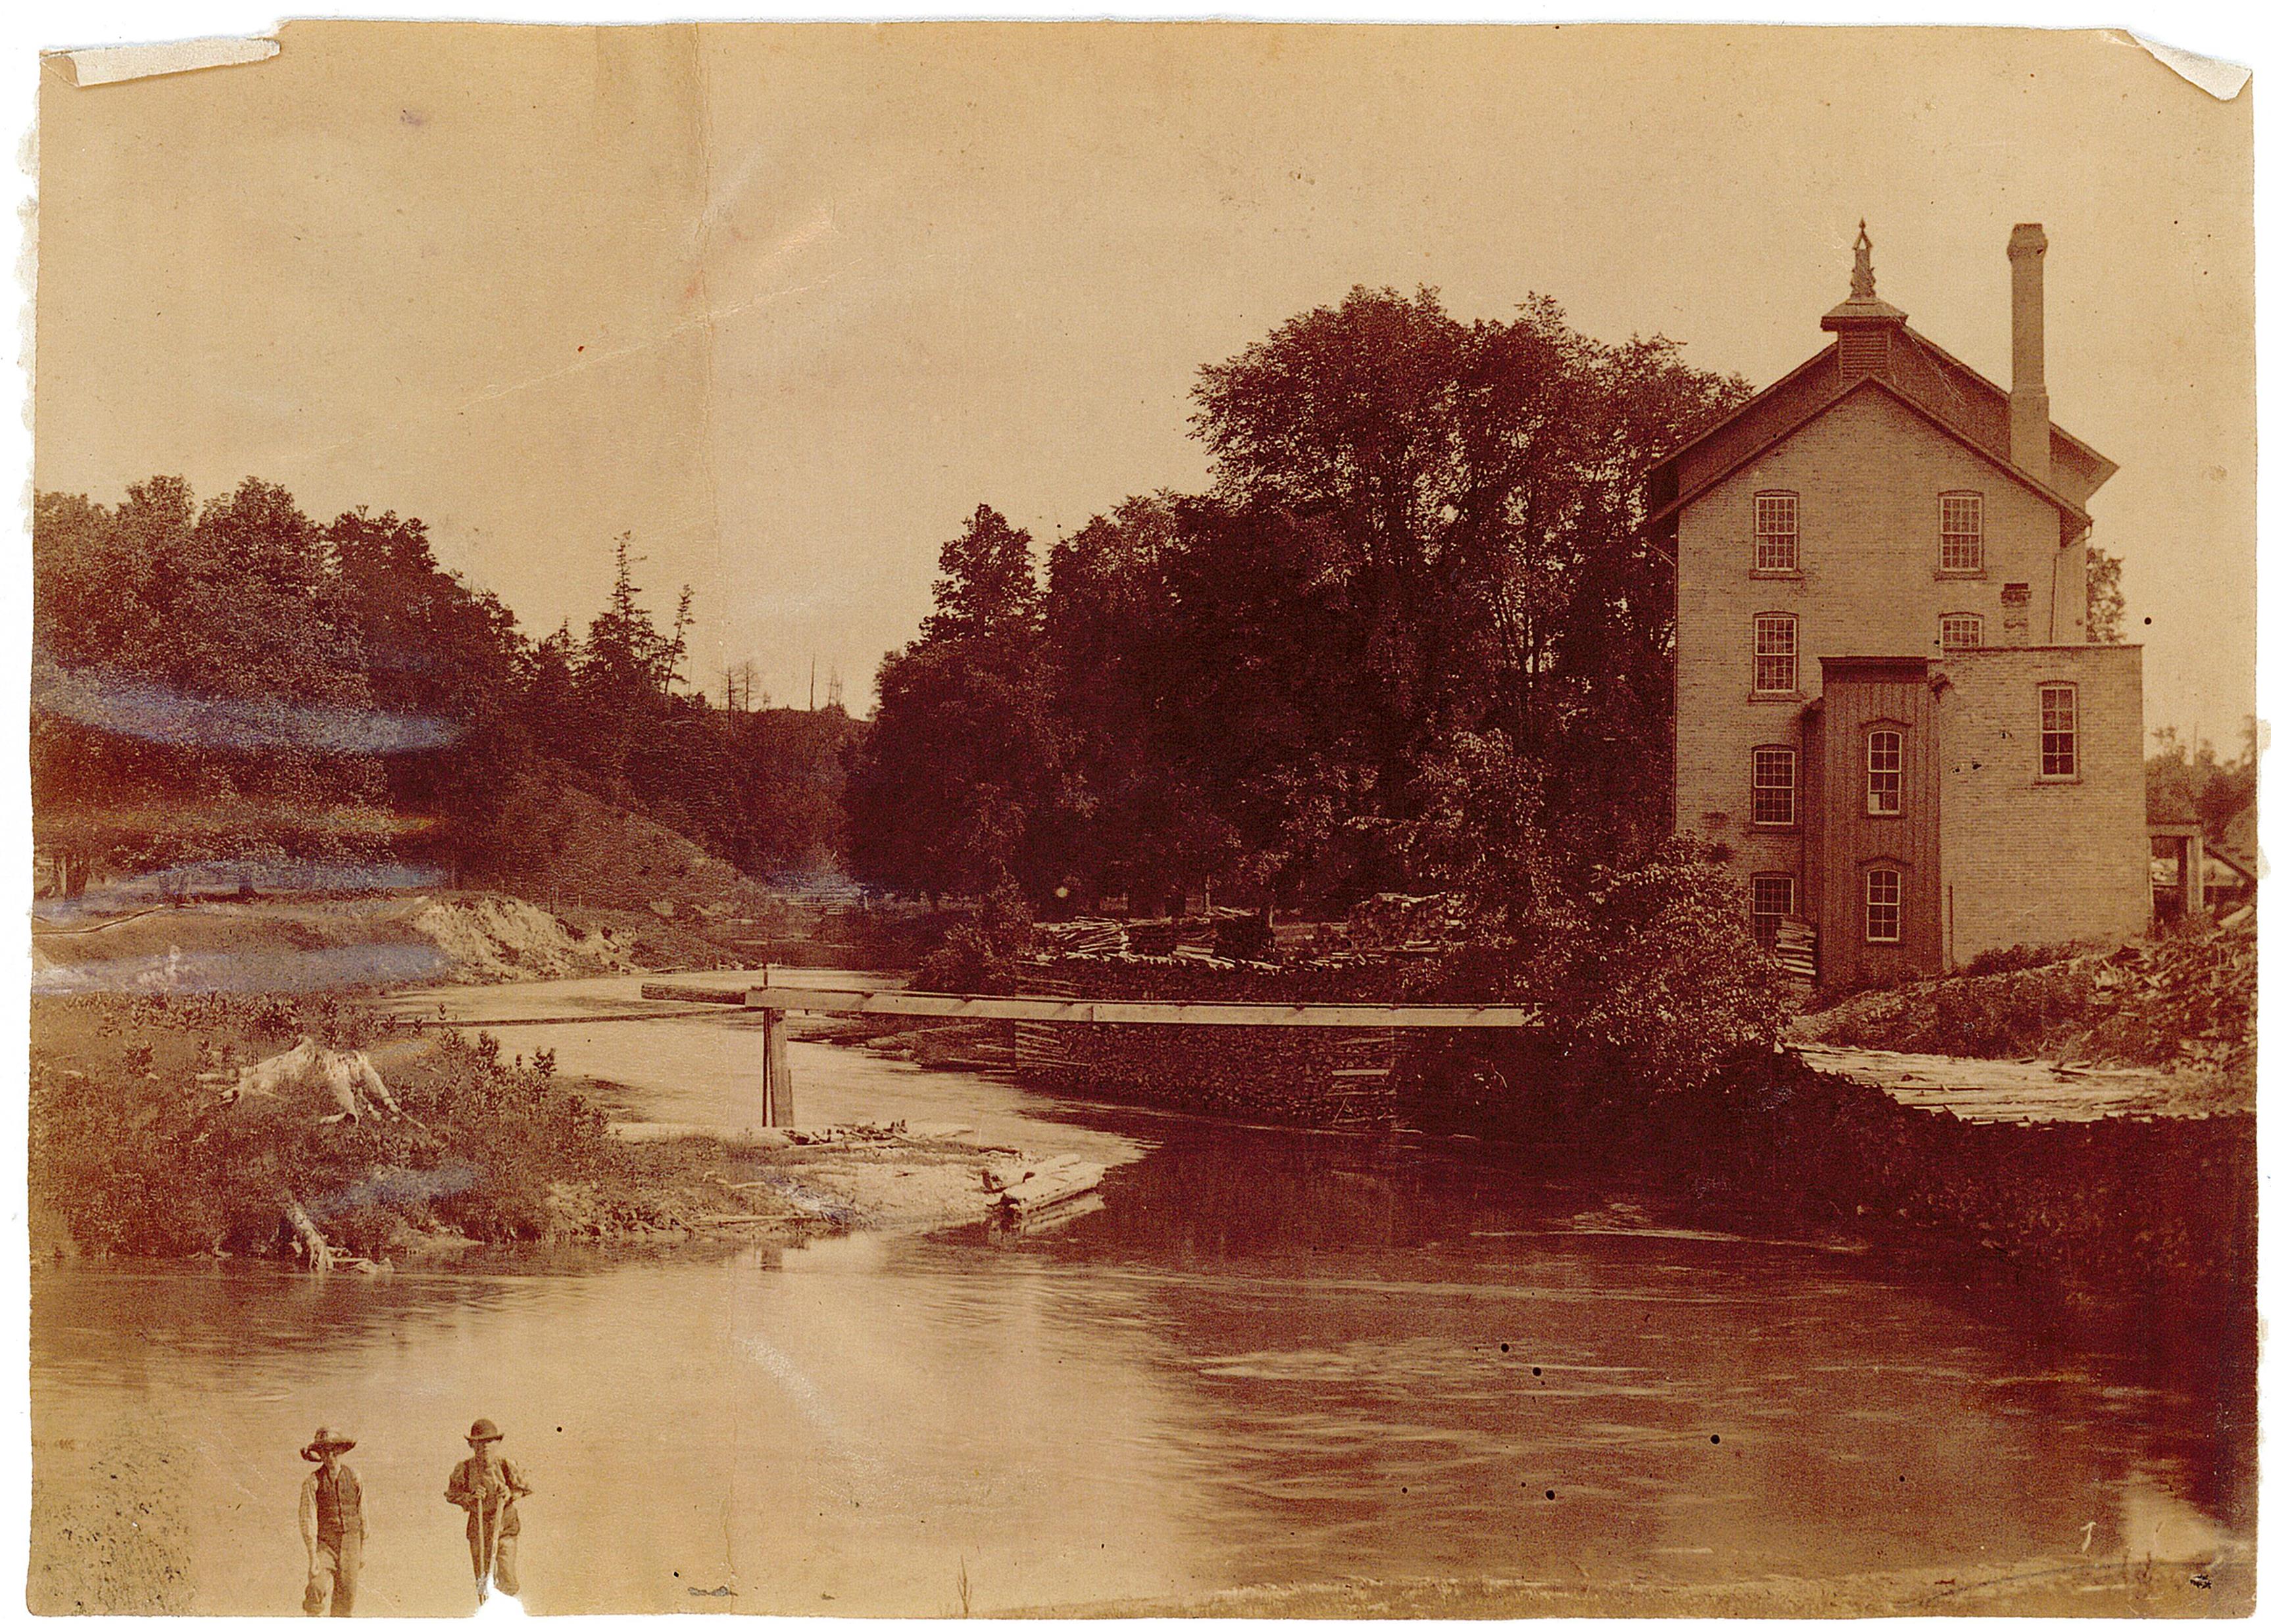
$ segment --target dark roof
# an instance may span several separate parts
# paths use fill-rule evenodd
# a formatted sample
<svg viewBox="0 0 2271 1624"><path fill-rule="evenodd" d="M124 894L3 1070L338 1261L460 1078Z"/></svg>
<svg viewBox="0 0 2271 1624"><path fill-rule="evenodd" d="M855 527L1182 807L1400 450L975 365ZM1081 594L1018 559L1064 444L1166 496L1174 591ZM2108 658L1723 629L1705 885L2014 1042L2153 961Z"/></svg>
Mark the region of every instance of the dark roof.
<svg viewBox="0 0 2271 1624"><path fill-rule="evenodd" d="M1907 680L1921 679L1926 673L1931 661L1926 656L1865 655L1858 656L1822 656L1819 661L1826 679L1831 677Z"/></svg>
<svg viewBox="0 0 2271 1624"><path fill-rule="evenodd" d="M1875 385L2011 477L2059 506L2070 525L2087 526L2086 501L2116 470L2116 464L2055 424L2051 425L2051 472L2040 480L2021 471L2007 456L2011 416L2007 393L1907 326L1888 323L1888 348L1884 370L1843 382L1834 342L1652 467L1647 478L1651 524L1660 523L1867 383Z"/></svg>

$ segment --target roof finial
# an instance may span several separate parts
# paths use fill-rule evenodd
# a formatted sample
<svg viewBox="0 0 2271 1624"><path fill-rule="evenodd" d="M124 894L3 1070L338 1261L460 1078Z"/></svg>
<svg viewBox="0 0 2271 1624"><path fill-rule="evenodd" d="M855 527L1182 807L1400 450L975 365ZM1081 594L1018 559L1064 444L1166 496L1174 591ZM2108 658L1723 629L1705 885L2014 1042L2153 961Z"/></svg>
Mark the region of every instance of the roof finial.
<svg viewBox="0 0 2271 1624"><path fill-rule="evenodd" d="M1877 296L1871 258L1872 244L1866 230L1865 219L1862 219L1854 248L1854 263L1850 284L1851 296L1856 300L1874 300Z"/></svg>

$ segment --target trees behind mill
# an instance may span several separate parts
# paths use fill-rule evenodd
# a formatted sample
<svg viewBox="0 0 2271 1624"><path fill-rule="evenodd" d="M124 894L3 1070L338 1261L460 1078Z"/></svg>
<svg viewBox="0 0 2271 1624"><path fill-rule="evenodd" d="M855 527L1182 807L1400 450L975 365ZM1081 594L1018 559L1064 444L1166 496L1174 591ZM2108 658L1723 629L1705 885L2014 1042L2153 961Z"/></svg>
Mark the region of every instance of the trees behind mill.
<svg viewBox="0 0 2271 1624"><path fill-rule="evenodd" d="M1035 608L1004 633L1015 647L948 634L948 605L985 594L966 580L967 537L943 556L939 614L888 670L873 737L853 783L853 852L867 877L904 890L969 890L976 877L953 834L890 844L893 819L969 831L1042 908L1122 893L1143 904L1203 889L1253 903L1336 908L1364 894L1435 883L1419 833L1436 811L1448 763L1485 747L1523 765L1530 819L1571 852L1607 858L1653 836L1668 817L1672 563L1642 532L1644 469L1744 397L1743 384L1689 367L1663 338L1605 345L1575 332L1552 301L1534 297L1508 320L1456 321L1433 295L1356 289L1200 373L1192 426L1214 462L1210 490L1132 498L1054 547ZM969 693L988 683L1016 726L987 733L1001 759L974 782L942 756L975 715ZM926 749L936 769L920 821L897 790Z"/></svg>

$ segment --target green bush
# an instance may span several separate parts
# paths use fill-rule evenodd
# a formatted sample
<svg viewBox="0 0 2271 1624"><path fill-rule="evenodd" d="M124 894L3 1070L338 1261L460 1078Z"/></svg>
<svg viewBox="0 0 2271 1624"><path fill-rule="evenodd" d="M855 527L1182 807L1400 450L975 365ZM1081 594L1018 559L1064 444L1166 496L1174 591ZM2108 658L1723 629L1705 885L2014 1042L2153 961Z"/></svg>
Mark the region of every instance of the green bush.
<svg viewBox="0 0 2271 1624"><path fill-rule="evenodd" d="M2022 944L1984 951L1962 968L1959 974L1969 976L1992 975L2062 963L2090 955L2091 945L2077 940L2059 944L2030 945Z"/></svg>
<svg viewBox="0 0 2271 1624"><path fill-rule="evenodd" d="M1034 937L1032 916L1019 889L1005 884L989 894L974 920L950 926L941 946L924 959L908 983L913 990L1004 995L1016 991L1017 960L1031 951Z"/></svg>
<svg viewBox="0 0 2271 1624"><path fill-rule="evenodd" d="M1602 867L1560 911L1553 930L1535 932L1540 945L1531 972L1548 1030L1562 1040L1582 1068L1603 1079L1659 1089L1704 1085L1733 1055L1771 1049L1791 999L1789 983L1749 930L1746 898L1737 875L1687 836L1673 836L1627 864Z"/></svg>

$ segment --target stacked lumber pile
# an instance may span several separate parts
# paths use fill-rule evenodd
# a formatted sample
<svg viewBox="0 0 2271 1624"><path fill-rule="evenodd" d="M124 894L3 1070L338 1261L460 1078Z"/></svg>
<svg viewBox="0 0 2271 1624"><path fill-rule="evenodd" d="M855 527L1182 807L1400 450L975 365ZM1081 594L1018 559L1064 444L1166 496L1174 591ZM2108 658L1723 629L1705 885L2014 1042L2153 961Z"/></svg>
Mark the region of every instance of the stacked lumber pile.
<svg viewBox="0 0 2271 1624"><path fill-rule="evenodd" d="M2036 1060L1992 1060L1823 1046L1792 1047L1790 1051L1815 1069L1879 1089L1905 1105L1948 1111L1967 1121L1986 1123L2087 1122L2116 1116L2199 1117L2252 1110L2250 1092L2224 1086L2215 1073L2168 1072L2152 1068L2078 1065Z"/></svg>
<svg viewBox="0 0 2271 1624"><path fill-rule="evenodd" d="M1184 960L1229 968L1267 963L1255 956L1258 951L1270 951L1270 933L1254 914L1217 908L1203 913L1167 918L1121 921L1091 918L1036 923L1039 958L1048 960L1111 961Z"/></svg>
<svg viewBox="0 0 2271 1624"><path fill-rule="evenodd" d="M1051 955L1115 956L1131 951L1129 930L1122 923L1107 919L1082 918L1068 921L1037 923L1033 928L1044 951Z"/></svg>

